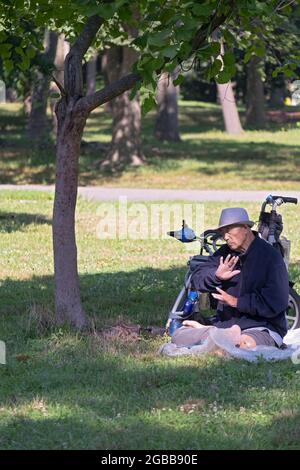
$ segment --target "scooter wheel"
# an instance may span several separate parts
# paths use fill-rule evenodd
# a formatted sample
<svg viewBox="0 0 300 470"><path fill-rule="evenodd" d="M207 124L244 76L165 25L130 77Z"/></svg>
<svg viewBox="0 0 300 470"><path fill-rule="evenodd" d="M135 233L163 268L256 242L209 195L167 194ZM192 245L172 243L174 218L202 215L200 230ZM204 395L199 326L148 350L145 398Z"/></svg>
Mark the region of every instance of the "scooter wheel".
<svg viewBox="0 0 300 470"><path fill-rule="evenodd" d="M291 287L289 289L289 302L287 311L286 316L288 323L288 328L289 330L293 330L299 328L300 328L300 297L295 290Z"/></svg>

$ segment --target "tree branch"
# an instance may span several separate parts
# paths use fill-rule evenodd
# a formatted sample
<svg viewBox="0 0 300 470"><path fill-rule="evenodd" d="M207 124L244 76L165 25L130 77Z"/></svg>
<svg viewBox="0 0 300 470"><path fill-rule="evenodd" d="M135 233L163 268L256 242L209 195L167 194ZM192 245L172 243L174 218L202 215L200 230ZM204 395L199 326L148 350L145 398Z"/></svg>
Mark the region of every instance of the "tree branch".
<svg viewBox="0 0 300 470"><path fill-rule="evenodd" d="M55 77L56 76L52 75L51 78L55 83L59 89L62 96L66 96L66 93L63 87L60 83Z"/></svg>
<svg viewBox="0 0 300 470"><path fill-rule="evenodd" d="M95 108L115 98L124 92L132 89L137 82L141 80L141 76L137 74L132 73L113 83L105 87L101 90L91 95L81 98L76 105L76 111L87 115ZM197 32L192 44L192 52L195 52L212 32L225 22L226 19L231 15L235 2L232 0L228 1L228 13L218 16L218 12L216 11L207 24L202 25ZM159 69L158 73L162 71Z"/></svg>
<svg viewBox="0 0 300 470"><path fill-rule="evenodd" d="M88 18L87 22L82 31L76 40L73 46L71 47L70 52L77 54L83 59L84 55L92 43L99 29L103 22L103 20L99 15L95 15Z"/></svg>
<svg viewBox="0 0 300 470"><path fill-rule="evenodd" d="M194 52L201 46L208 36L212 34L219 26L225 22L228 17L232 14L232 11L236 2L230 0L228 6L233 8L229 9L228 13L218 16L218 11L216 11L209 22L199 28L193 40L192 47L192 52Z"/></svg>
<svg viewBox="0 0 300 470"><path fill-rule="evenodd" d="M82 112L88 114L94 109L99 106L115 98L124 92L133 88L136 83L141 79L140 75L132 73L123 77L119 80L112 83L108 85L101 90L98 91L93 94L83 97L77 102L75 111L80 113Z"/></svg>
<svg viewBox="0 0 300 470"><path fill-rule="evenodd" d="M65 88L68 100L72 99L76 100L83 96L82 62L84 55L92 43L97 33L103 22L103 19L97 15L89 17L85 26L66 57L65 62L64 70L65 84Z"/></svg>

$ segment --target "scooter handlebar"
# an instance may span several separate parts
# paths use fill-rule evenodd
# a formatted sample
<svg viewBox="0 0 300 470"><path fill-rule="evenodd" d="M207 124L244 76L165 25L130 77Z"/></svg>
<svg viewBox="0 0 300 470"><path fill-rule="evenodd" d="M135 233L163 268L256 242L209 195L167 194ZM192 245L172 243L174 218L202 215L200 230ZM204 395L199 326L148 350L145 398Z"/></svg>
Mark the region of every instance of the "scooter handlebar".
<svg viewBox="0 0 300 470"><path fill-rule="evenodd" d="M298 203L298 199L297 198L289 197L280 196L272 195L273 200L275 200L279 198L285 203L291 203L296 204Z"/></svg>

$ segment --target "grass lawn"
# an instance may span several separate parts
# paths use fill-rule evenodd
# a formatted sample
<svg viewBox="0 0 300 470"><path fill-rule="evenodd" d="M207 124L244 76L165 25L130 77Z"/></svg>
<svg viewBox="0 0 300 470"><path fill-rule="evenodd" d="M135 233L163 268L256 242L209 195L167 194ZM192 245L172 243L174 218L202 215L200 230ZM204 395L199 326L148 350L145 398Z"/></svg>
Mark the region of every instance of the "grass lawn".
<svg viewBox="0 0 300 470"><path fill-rule="evenodd" d="M261 361L256 365L214 356L170 359L158 356L157 349L167 338L146 336L137 341L105 338L99 334L99 328L114 324L121 319L129 323L147 325L164 325L171 304L181 285L189 253L176 240L99 240L96 235L98 204L79 200L77 211L77 238L81 289L84 306L96 328L92 333L80 333L53 326L53 295L51 239L52 194L3 190L0 194L0 284L1 292L0 317L0 338L7 345L7 365L0 365L0 449L239 449L300 449L300 366L289 361L271 364ZM282 209L286 226L286 234L292 241L291 277L300 290L300 251L298 229L300 220L299 209L287 206ZM205 203L205 227L215 223L223 203ZM241 203L248 209L250 217L257 221L258 204Z"/></svg>
<svg viewBox="0 0 300 470"><path fill-rule="evenodd" d="M270 124L267 131L246 131L242 136L232 137L223 132L223 124L221 112L217 105L190 101L180 101L180 131L182 139L181 144L161 143L153 138L154 112L150 113L143 121L142 139L146 163L143 167L127 169L122 172L111 173L94 167L94 162L105 159L105 153L111 139L111 116L101 108L94 111L89 118L84 135L84 141L100 142L105 147L100 151L81 149L79 185L103 185L107 187L180 188L205 189L264 189L271 191L298 190L300 179L300 123ZM0 105L0 127L2 131L0 167L0 183L54 183L54 145L46 145L39 149L32 149L32 142L25 141L25 119L20 115L20 104ZM244 112L242 108L239 114L244 122Z"/></svg>

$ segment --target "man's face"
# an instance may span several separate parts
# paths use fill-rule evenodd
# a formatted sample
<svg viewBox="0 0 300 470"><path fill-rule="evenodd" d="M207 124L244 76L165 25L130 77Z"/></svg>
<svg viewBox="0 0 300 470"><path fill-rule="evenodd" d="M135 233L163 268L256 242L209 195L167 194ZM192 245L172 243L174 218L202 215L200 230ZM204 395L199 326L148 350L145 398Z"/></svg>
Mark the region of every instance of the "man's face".
<svg viewBox="0 0 300 470"><path fill-rule="evenodd" d="M248 236L249 228L247 225L239 225L233 224L235 225L230 225L219 230L220 233L222 237L230 248L231 249L235 251L241 251L244 246Z"/></svg>

